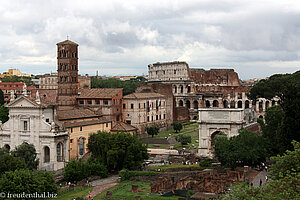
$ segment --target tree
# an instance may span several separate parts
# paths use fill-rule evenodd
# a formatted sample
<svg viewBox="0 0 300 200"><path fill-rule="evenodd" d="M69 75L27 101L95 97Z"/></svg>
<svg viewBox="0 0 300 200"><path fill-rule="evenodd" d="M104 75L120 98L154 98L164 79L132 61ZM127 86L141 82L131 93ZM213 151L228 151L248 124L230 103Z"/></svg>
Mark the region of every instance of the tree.
<svg viewBox="0 0 300 200"><path fill-rule="evenodd" d="M3 174L7 171L13 171L19 169L27 169L27 167L26 163L23 158L21 158L15 157L8 153L3 153L5 154L0 155L0 177Z"/></svg>
<svg viewBox="0 0 300 200"><path fill-rule="evenodd" d="M174 122L172 123L173 129L174 129L176 133L181 131L183 127L182 123L180 122Z"/></svg>
<svg viewBox="0 0 300 200"><path fill-rule="evenodd" d="M231 187L231 191L227 193L220 196L220 200L243 199L262 199L266 200L271 199L300 199L300 172L300 142L293 141L292 143L294 147L294 151L288 151L282 156L271 157L271 161L272 159L276 163L271 165L271 179L262 187L257 188L249 187L249 185L242 183L235 185Z"/></svg>
<svg viewBox="0 0 300 200"><path fill-rule="evenodd" d="M4 100L4 95L2 90L0 88L0 105L3 105L5 103Z"/></svg>
<svg viewBox="0 0 300 200"><path fill-rule="evenodd" d="M22 144L15 148L16 149L12 151L12 155L13 155L16 157L23 158L25 161L27 165L30 170L37 169L37 168L39 164L39 160L37 159L37 155L36 150L33 144L24 143Z"/></svg>
<svg viewBox="0 0 300 200"><path fill-rule="evenodd" d="M8 171L3 174L0 179L0 191L4 193L19 194L25 193L26 194L32 194L36 192L40 194L43 194L44 192L55 193L57 192L57 187L52 173L44 172L33 172L27 169L18 169L14 171ZM33 197L29 199L34 199Z"/></svg>
<svg viewBox="0 0 300 200"><path fill-rule="evenodd" d="M243 166L245 165L254 166L260 163L265 160L266 154L266 150L264 146L264 141L261 135L242 129L241 129L238 136L231 137L229 140L227 137L221 136L216 137L215 142L215 149L214 153L216 157L223 165L228 166L233 168L239 165Z"/></svg>
<svg viewBox="0 0 300 200"><path fill-rule="evenodd" d="M8 108L3 105L0 105L0 121L1 119L2 123L6 123L4 122L8 121L9 117L8 118L9 113Z"/></svg>
<svg viewBox="0 0 300 200"><path fill-rule="evenodd" d="M23 82L30 86L30 85L34 85L34 84L31 79L31 77L23 77L17 76L13 75L15 76L6 76L2 78L1 77L2 82Z"/></svg>
<svg viewBox="0 0 300 200"><path fill-rule="evenodd" d="M136 136L124 133L117 133L113 134L105 132L99 132L96 134L92 134L89 138L88 149L92 154L92 158L95 162L99 162L106 166L109 171L120 170L124 168L127 169L134 169L140 167L144 160L148 158L147 147Z"/></svg>
<svg viewBox="0 0 300 200"><path fill-rule="evenodd" d="M189 135L183 135L183 134L178 136L177 135L176 140L181 143L182 147L184 145L188 145L186 144L191 143L191 136Z"/></svg>
<svg viewBox="0 0 300 200"><path fill-rule="evenodd" d="M150 126L152 127L146 127L146 130L147 134L152 135L150 136L154 137L154 135L158 135L159 131L159 127L155 126Z"/></svg>
<svg viewBox="0 0 300 200"><path fill-rule="evenodd" d="M292 74L278 74L274 75L267 79L264 79L257 83L250 91L248 95L250 99L255 100L260 97L270 99L277 96L280 100L280 106L282 109L283 113L281 121L281 128L277 131L275 138L282 138L281 144L282 146L279 153L283 154L286 149L292 149L291 141L293 140L300 141L300 91L300 70Z"/></svg>

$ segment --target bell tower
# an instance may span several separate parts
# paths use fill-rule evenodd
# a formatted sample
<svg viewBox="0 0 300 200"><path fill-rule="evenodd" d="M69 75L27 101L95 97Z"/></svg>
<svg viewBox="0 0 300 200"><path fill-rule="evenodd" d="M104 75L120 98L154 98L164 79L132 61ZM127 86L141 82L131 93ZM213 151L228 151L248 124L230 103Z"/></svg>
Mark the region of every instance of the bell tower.
<svg viewBox="0 0 300 200"><path fill-rule="evenodd" d="M60 109L67 108L76 105L76 98L78 95L78 47L79 45L69 40L62 41L64 42L57 43L57 68L58 84L57 103Z"/></svg>

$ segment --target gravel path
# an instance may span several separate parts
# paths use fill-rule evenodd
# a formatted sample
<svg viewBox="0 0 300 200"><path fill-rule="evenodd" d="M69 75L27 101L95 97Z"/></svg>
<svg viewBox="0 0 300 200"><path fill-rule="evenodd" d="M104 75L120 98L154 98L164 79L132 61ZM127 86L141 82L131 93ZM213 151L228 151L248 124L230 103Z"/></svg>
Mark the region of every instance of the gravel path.
<svg viewBox="0 0 300 200"><path fill-rule="evenodd" d="M100 193L114 186L120 184L118 183L114 182L116 183L109 183L95 186L91 192L92 193L89 193L86 197L87 199L90 194L92 197L93 198Z"/></svg>
<svg viewBox="0 0 300 200"><path fill-rule="evenodd" d="M119 176L118 175L114 175L103 179L100 179L90 182L89 185L94 187L92 191L85 197L89 198L88 197L90 194L93 198L98 194L114 186L119 184L118 181Z"/></svg>

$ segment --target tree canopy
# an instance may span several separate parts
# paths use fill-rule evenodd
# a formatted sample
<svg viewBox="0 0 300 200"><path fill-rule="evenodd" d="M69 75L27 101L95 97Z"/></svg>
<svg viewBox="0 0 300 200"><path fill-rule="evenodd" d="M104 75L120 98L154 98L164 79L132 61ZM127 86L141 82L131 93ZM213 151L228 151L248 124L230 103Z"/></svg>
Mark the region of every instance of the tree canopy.
<svg viewBox="0 0 300 200"><path fill-rule="evenodd" d="M37 160L37 155L36 150L33 144L24 143L14 148L16 149L11 152L15 157L23 158L25 161L29 169L34 170L32 169L37 169L39 162L38 158Z"/></svg>
<svg viewBox="0 0 300 200"><path fill-rule="evenodd" d="M111 171L116 170L120 170L124 168L127 169L134 169L140 167L144 160L148 158L147 147L136 136L124 133L115 133L113 134L105 132L99 132L96 134L92 134L89 138L88 148L92 155L92 159L103 164Z"/></svg>
<svg viewBox="0 0 300 200"><path fill-rule="evenodd" d="M300 141L300 70L292 74L278 74L274 75L267 79L264 79L257 83L250 91L248 95L250 99L255 100L261 97L262 98L272 99L274 97L278 97L280 100L280 106L283 112L279 114L280 110L276 109L270 110L269 114L268 119L266 117L266 126L265 131L267 131L266 135L270 135L272 130L272 125L275 124L276 130L273 127L273 134L275 138L281 138L281 142L282 148L280 148L279 153L283 153L287 149L292 149L291 141L293 140Z"/></svg>
<svg viewBox="0 0 300 200"><path fill-rule="evenodd" d="M244 129L239 130L239 135L231 137L229 139L225 136L221 135L215 137L215 148L214 153L216 157L223 165L228 166L233 168L239 165L243 166L245 165L254 166L265 160L266 154L266 150L264 146L264 142L262 136Z"/></svg>
<svg viewBox="0 0 300 200"><path fill-rule="evenodd" d="M138 77L135 79L128 80L124 81L117 79L113 78L105 79L100 79L93 77L91 79L91 87L94 88L123 88L123 95L125 95L130 94L135 92L136 88L142 85L145 85L146 83L144 78Z"/></svg>
<svg viewBox="0 0 300 200"><path fill-rule="evenodd" d="M154 137L154 135L158 135L159 131L159 127L155 126L149 126L151 127L146 127L146 130L147 134L152 135L150 136Z"/></svg>
<svg viewBox="0 0 300 200"><path fill-rule="evenodd" d="M183 126L181 122L174 122L172 123L173 129L174 129L176 133L180 131L181 129L182 131Z"/></svg>
<svg viewBox="0 0 300 200"><path fill-rule="evenodd" d="M182 147L184 145L188 145L186 144L191 143L191 136L189 135L184 135L182 134L178 136L177 135L176 140L181 143Z"/></svg>
<svg viewBox="0 0 300 200"><path fill-rule="evenodd" d="M34 85L34 84L31 79L33 78L29 77L23 77L17 76L13 75L15 76L6 76L2 78L1 77L2 82L23 82L28 84L29 85Z"/></svg>

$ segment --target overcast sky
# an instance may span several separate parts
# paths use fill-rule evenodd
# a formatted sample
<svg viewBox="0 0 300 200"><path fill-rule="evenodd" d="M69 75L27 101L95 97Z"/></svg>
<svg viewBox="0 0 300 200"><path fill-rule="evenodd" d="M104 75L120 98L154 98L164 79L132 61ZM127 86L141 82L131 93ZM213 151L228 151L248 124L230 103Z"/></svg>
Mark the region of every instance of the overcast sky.
<svg viewBox="0 0 300 200"><path fill-rule="evenodd" d="M203 0L196 1L186 0L138 0L134 1L126 0L49 0L45 1L37 0L1 0L0 7L0 74L11 68L17 68L24 72L34 74L48 73L56 71L56 43L65 40L68 35L71 40L79 44L79 73L84 74L95 75L98 69L100 75L138 75L147 74L147 65L155 62L176 61L186 61L191 68L233 68L239 75L241 79L258 78L263 78L275 73L291 73L300 69L300 0L217 0L213 1Z"/></svg>

